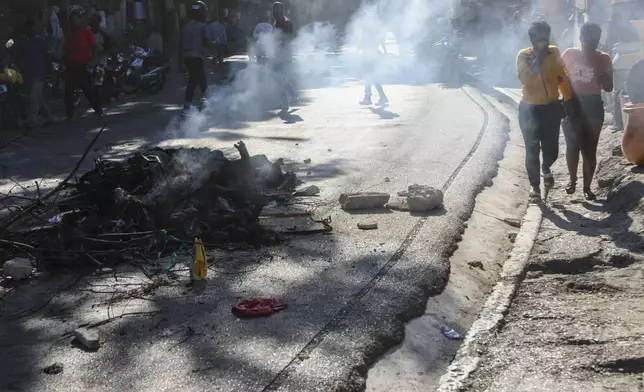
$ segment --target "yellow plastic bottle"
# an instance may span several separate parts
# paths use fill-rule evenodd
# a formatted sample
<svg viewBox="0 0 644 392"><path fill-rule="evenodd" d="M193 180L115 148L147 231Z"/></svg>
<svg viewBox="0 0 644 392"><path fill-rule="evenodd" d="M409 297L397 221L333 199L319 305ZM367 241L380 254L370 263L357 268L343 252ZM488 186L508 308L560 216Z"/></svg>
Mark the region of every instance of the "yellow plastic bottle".
<svg viewBox="0 0 644 392"><path fill-rule="evenodd" d="M195 257L192 266L192 276L193 280L205 280L207 275L208 268L205 248L202 242L199 238L195 238L194 243Z"/></svg>

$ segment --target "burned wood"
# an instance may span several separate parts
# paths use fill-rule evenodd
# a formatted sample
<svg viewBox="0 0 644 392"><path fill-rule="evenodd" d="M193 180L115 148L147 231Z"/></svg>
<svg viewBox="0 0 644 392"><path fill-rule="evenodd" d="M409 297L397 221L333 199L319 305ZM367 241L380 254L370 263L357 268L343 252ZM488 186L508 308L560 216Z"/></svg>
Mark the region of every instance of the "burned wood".
<svg viewBox="0 0 644 392"><path fill-rule="evenodd" d="M258 224L260 213L271 198L266 195L282 194L286 201L296 185L294 174L281 171L282 159L272 162L264 155L251 156L243 141L235 145L242 158L238 160L228 160L221 151L204 149L154 149L138 152L123 162L96 158L94 169L82 174L76 182L72 182L84 160L103 130L101 130L87 148L71 173L52 190L40 196L41 186L37 186L35 199L0 225L0 247L7 244L15 254L29 250L41 265L66 266L72 264L109 265L136 255L150 255L152 260L157 259L159 252L168 255L186 245L190 246L195 236L214 246L224 248L230 243L273 244L280 241L279 234ZM62 200L48 200L59 194L63 196Z"/></svg>
<svg viewBox="0 0 644 392"><path fill-rule="evenodd" d="M159 232L151 231L147 231L143 232L134 232L114 233L110 233L100 234L99 237L121 237L140 236L147 236L159 233L161 233L165 234L165 231L157 231Z"/></svg>
<svg viewBox="0 0 644 392"><path fill-rule="evenodd" d="M114 245L127 245L143 240L149 239L155 236L154 234L150 235L147 235L143 237L136 238L123 241L107 240L100 239L94 238L85 238L87 237L82 238L82 240L101 244Z"/></svg>
<svg viewBox="0 0 644 392"><path fill-rule="evenodd" d="M6 244L14 246L17 246L22 248L26 248L34 250L36 249L34 246L27 244L15 241L7 240L0 239L0 243Z"/></svg>
<svg viewBox="0 0 644 392"><path fill-rule="evenodd" d="M331 227L325 227L323 228L317 229L295 230L291 230L282 232L283 234L294 235L304 235L321 234L328 233L332 232L333 228Z"/></svg>
<svg viewBox="0 0 644 392"><path fill-rule="evenodd" d="M315 229L296 230L292 230L284 231L283 234L294 235L303 235L322 234L329 233L333 231L333 227L331 226L332 220L330 216L320 220L316 220L312 218L309 219L315 223L319 223L323 225L323 228Z"/></svg>
<svg viewBox="0 0 644 392"><path fill-rule="evenodd" d="M101 267L104 265L104 264L100 262L94 257L90 254L86 252L85 251L85 255L98 266Z"/></svg>

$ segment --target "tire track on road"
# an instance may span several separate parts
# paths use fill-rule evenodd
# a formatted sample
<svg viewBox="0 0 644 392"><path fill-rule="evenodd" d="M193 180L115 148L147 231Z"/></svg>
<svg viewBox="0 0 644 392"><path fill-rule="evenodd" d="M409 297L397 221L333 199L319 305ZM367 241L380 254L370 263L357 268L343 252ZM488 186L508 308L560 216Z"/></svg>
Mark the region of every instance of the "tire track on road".
<svg viewBox="0 0 644 392"><path fill-rule="evenodd" d="M273 379L262 391L265 392L278 390L289 375L300 363L309 358L311 354L319 345L331 331L333 331L340 323L351 311L373 288L399 261L416 238L418 234L430 216L425 216L420 218L403 240L400 246L392 256L370 281L343 306L336 314L305 346ZM469 93L462 86L461 90L481 111L484 117L483 122L476 139L471 149L441 188L441 190L445 193L478 149L489 125L489 112Z"/></svg>

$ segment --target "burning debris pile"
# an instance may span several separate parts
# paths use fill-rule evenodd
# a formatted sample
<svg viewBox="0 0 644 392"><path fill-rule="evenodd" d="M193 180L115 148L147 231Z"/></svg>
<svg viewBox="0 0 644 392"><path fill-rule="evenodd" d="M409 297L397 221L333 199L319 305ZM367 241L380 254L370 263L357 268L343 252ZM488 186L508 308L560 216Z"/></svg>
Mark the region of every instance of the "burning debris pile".
<svg viewBox="0 0 644 392"><path fill-rule="evenodd" d="M243 141L235 145L241 156L240 160L228 160L221 151L205 149L153 149L135 154L125 161L95 159L95 169L81 176L76 183L66 183L58 192L63 196L55 203L37 199L0 225L0 246L11 254L27 254L44 263L66 264L91 261L95 264L111 264L124 256L156 254L168 245L168 237L176 242L190 243L195 236L207 243L218 245L234 242L269 244L279 241L278 234L258 225L258 216L266 204L277 196L290 197L297 184L295 174L282 172L282 159L272 163L265 155L250 156Z"/></svg>

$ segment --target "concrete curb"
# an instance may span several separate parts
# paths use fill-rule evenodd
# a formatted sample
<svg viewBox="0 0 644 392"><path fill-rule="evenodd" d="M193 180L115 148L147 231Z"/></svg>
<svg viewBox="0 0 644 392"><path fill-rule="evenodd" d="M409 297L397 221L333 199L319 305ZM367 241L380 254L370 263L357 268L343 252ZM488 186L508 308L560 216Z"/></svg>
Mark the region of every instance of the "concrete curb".
<svg viewBox="0 0 644 392"><path fill-rule="evenodd" d="M480 348L495 335L508 311L517 289L524 276L526 267L535 241L540 229L542 220L542 212L539 206L535 204L530 204L527 210L510 257L505 263L499 280L484 305L477 320L473 323L464 341L446 372L441 378L437 391L442 392L451 392L460 391L466 388L468 378L478 367L483 352ZM516 106L518 102L502 89L486 87L485 91L489 92L502 103Z"/></svg>
<svg viewBox="0 0 644 392"><path fill-rule="evenodd" d="M499 281L481 310L479 317L472 325L463 343L459 349L454 359L448 368L446 373L441 379L437 391L442 392L453 392L462 390L466 385L467 378L477 369L482 352L479 348L494 336L506 314L514 297L517 288L524 276L525 269L535 240L540 229L542 218L540 206L532 204L528 208L524 218L511 255L504 265Z"/></svg>

